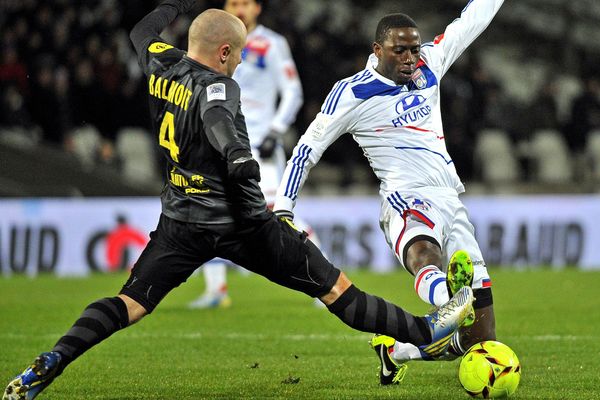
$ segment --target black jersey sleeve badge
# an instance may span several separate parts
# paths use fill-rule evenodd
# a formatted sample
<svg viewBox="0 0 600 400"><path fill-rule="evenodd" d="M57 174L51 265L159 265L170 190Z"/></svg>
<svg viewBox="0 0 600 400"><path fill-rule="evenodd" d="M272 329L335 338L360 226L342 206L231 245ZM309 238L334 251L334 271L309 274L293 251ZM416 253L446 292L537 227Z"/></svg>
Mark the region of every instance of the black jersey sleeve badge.
<svg viewBox="0 0 600 400"><path fill-rule="evenodd" d="M206 91L207 97L206 101L209 102L215 100L219 100L226 101L226 87L225 83L220 82L214 83L206 87Z"/></svg>

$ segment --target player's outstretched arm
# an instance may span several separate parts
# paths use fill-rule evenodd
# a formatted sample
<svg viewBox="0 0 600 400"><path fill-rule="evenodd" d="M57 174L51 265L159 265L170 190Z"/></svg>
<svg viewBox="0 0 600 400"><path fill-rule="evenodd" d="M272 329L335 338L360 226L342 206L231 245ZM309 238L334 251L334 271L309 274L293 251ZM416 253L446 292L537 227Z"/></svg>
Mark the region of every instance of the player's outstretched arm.
<svg viewBox="0 0 600 400"><path fill-rule="evenodd" d="M137 53L141 55L145 52L148 45L152 40L160 40L160 34L164 28L168 26L179 14L189 11L195 3L195 0L166 0L158 6L135 25L130 34L130 38Z"/></svg>
<svg viewBox="0 0 600 400"><path fill-rule="evenodd" d="M502 5L505 0L470 0L463 9L460 16L447 26L443 34L437 36L433 42L423 44L422 49L422 54L428 60L428 65L438 72L438 76L443 76L454 62L483 31L487 28Z"/></svg>

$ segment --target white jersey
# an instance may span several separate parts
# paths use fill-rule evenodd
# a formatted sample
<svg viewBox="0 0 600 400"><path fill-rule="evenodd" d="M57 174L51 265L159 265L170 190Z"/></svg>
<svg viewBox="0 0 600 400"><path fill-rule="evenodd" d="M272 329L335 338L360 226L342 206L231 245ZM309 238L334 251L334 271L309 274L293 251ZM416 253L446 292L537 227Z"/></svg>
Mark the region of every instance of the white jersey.
<svg viewBox="0 0 600 400"><path fill-rule="evenodd" d="M237 68L233 76L241 88L241 108L246 120L247 128L251 145L255 147L259 146L271 129L281 133L285 132L294 121L297 113L303 102L303 95L300 80L286 40L283 36L259 24L253 31L248 34L246 45L242 53L242 62Z"/></svg>
<svg viewBox="0 0 600 400"><path fill-rule="evenodd" d="M407 85L398 85L376 72L377 59L373 54L369 57L366 68L355 75L337 82L323 104L320 112L299 141L287 165L282 182L278 188L275 209L292 210L299 191L307 177L310 168L316 164L326 149L345 132L351 133L362 149L380 182L380 195L388 202L399 203L396 192L428 187L436 187L461 193L464 189L451 158L446 149L440 109L440 80L452 64L489 24L504 0L471 0L463 10L460 17L450 24L442 35L437 36L433 42L426 43L421 46L421 56L411 80Z"/></svg>

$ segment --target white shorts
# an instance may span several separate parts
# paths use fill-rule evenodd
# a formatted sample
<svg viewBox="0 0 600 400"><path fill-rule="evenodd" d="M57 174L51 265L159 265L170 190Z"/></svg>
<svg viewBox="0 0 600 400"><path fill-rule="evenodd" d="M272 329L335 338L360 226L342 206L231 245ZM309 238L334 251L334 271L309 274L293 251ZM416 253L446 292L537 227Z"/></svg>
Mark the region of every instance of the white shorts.
<svg viewBox="0 0 600 400"><path fill-rule="evenodd" d="M252 147L252 154L259 164L260 168L261 179L259 185L263 193L268 206L271 208L273 206L275 199L277 190L282 178L286 165L285 152L282 145L277 145L272 157L268 159L263 159L259 157L258 150Z"/></svg>
<svg viewBox="0 0 600 400"><path fill-rule="evenodd" d="M480 249L475 239L473 226L468 219L468 212L460 200L456 191L452 190L436 188L424 188L417 191L411 191L395 192L387 197L382 204L380 219L380 224L389 245L402 265L406 268L404 257L406 252L414 239L419 236L426 236L439 244L442 250L442 268L446 268L453 253L458 250L464 250L468 252L473 262L474 268L474 278L473 285L474 289L491 286L491 281Z"/></svg>

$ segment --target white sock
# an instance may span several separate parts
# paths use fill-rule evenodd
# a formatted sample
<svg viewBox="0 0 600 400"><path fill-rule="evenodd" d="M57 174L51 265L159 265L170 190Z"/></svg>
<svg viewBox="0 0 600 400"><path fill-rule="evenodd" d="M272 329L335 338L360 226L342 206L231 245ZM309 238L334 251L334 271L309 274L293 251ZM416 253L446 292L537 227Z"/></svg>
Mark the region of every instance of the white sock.
<svg viewBox="0 0 600 400"><path fill-rule="evenodd" d="M226 264L223 262L216 261L218 262L209 262L203 266L205 282L206 286L205 291L207 293L214 293L225 292L227 291L226 272Z"/></svg>
<svg viewBox="0 0 600 400"><path fill-rule="evenodd" d="M424 301L435 306L440 306L449 301L450 299L446 285L446 274L441 271L437 266L432 265L421 268L415 277L415 282L414 287L419 297Z"/></svg>
<svg viewBox="0 0 600 400"><path fill-rule="evenodd" d="M421 360L430 361L433 359L429 358L423 358L423 354L418 347L412 344L408 343L403 343L396 341L394 345L393 350L390 354L390 358L398 364L404 363L411 360L416 361ZM447 352L439 358L434 359L440 361L451 361L459 357L459 355L457 355L452 352ZM456 331L451 340L451 348L453 345L452 341L460 335ZM461 355L465 353L462 351Z"/></svg>
<svg viewBox="0 0 600 400"><path fill-rule="evenodd" d="M393 350L390 354L390 357L397 363L403 363L407 361L414 360L422 360L422 354L416 345L408 343L404 343L396 341L394 345Z"/></svg>

